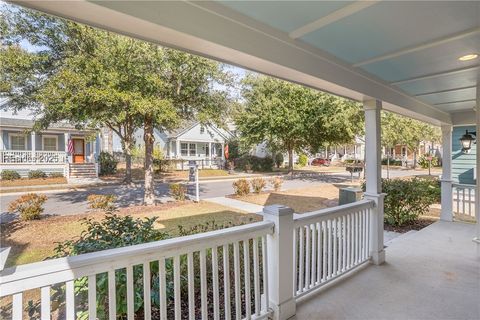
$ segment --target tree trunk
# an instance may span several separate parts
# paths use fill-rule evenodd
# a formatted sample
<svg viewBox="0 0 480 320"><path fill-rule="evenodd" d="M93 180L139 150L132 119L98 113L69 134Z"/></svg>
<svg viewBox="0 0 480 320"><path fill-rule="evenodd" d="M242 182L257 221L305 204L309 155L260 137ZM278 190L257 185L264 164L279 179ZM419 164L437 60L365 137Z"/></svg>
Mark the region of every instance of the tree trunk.
<svg viewBox="0 0 480 320"><path fill-rule="evenodd" d="M153 158L154 136L153 119L149 117L145 117L144 122L144 132L145 154L145 167L144 204L147 205L152 205L155 203L154 184L154 176Z"/></svg>
<svg viewBox="0 0 480 320"><path fill-rule="evenodd" d="M413 154L413 169L416 169L417 159L417 151L414 151Z"/></svg>
<svg viewBox="0 0 480 320"><path fill-rule="evenodd" d="M289 149L291 150L288 150L288 172L291 173L293 172L293 150Z"/></svg>
<svg viewBox="0 0 480 320"><path fill-rule="evenodd" d="M131 153L132 143L129 139L125 139L123 143L123 150L125 155L126 167L125 175L124 179L124 183L128 184L132 183L132 157Z"/></svg>

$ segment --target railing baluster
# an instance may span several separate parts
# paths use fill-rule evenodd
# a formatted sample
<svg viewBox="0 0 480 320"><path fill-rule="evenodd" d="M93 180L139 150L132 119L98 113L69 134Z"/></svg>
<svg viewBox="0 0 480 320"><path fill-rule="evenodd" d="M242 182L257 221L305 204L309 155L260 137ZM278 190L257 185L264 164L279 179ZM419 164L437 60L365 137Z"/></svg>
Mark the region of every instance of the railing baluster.
<svg viewBox="0 0 480 320"><path fill-rule="evenodd" d="M133 267L134 266L130 265L126 267L126 277L127 299L127 319L130 320L134 320L134 282Z"/></svg>
<svg viewBox="0 0 480 320"><path fill-rule="evenodd" d="M92 275L88 276L88 307L89 319L96 319L97 317L96 293L96 275Z"/></svg>
<svg viewBox="0 0 480 320"><path fill-rule="evenodd" d="M343 249L342 256L342 271L343 273L346 269L346 257L347 253L346 242L346 216L343 216L342 219L342 251Z"/></svg>
<svg viewBox="0 0 480 320"><path fill-rule="evenodd" d="M21 293L17 293L13 295L12 302L12 319L14 320L23 318L23 294Z"/></svg>
<svg viewBox="0 0 480 320"><path fill-rule="evenodd" d="M108 294L109 304L108 302L109 310L109 319L112 320L116 320L116 287L115 274L115 270L109 270L108 273ZM68 315L67 318L68 320Z"/></svg>
<svg viewBox="0 0 480 320"><path fill-rule="evenodd" d="M143 265L143 279L144 301L144 319L146 320L150 320L151 318L151 280L150 263L146 261Z"/></svg>
<svg viewBox="0 0 480 320"><path fill-rule="evenodd" d="M327 237L328 233L327 229L327 225L326 221L323 221L321 222L322 226L323 240L322 245L323 249L322 258L323 262L322 275L322 281L326 281L327 277L327 248L328 250L327 243Z"/></svg>
<svg viewBox="0 0 480 320"><path fill-rule="evenodd" d="M263 235L262 240L262 256L263 262L262 260L263 276L263 283L264 305L264 311L268 310L269 308L269 294L268 290L269 286L268 281L268 268L267 263L268 263L267 242L267 237Z"/></svg>
<svg viewBox="0 0 480 320"><path fill-rule="evenodd" d="M305 290L309 289L310 283L310 272L311 268L310 263L311 263L310 259L311 253L311 243L310 229L308 225L305 228L306 237L305 238L306 243L305 256L305 283L304 288Z"/></svg>
<svg viewBox="0 0 480 320"><path fill-rule="evenodd" d="M41 319L44 320L48 320L50 319L51 307L50 290L50 286L46 286L41 288Z"/></svg>
<svg viewBox="0 0 480 320"><path fill-rule="evenodd" d="M364 242L363 240L364 246L364 260L367 260L368 258L368 234L369 225L368 222L368 209L366 209L363 211L364 221Z"/></svg>
<svg viewBox="0 0 480 320"><path fill-rule="evenodd" d="M251 315L251 299L250 266L250 261L249 244L249 240L244 240L243 242L244 256L244 275L245 297L245 315L247 319L250 319Z"/></svg>
<svg viewBox="0 0 480 320"><path fill-rule="evenodd" d="M190 320L194 320L195 318L195 294L194 287L195 289L194 283L195 279L194 276L194 272L193 253L191 252L190 251L187 255L188 278L188 296L189 314L189 318Z"/></svg>
<svg viewBox="0 0 480 320"><path fill-rule="evenodd" d="M66 287L66 319L75 319L75 300L74 285L74 281L72 280L73 281L68 281L65 283Z"/></svg>
<svg viewBox="0 0 480 320"><path fill-rule="evenodd" d="M332 265L333 270L332 274L334 277L337 273L337 230L337 219L333 219L332 222L332 227L333 239L332 237L333 243L333 267Z"/></svg>
<svg viewBox="0 0 480 320"><path fill-rule="evenodd" d="M166 282L165 261L165 257L161 257L159 260L159 289L160 311L160 319L162 320L166 320L167 318L167 311L166 290Z"/></svg>
<svg viewBox="0 0 480 320"><path fill-rule="evenodd" d="M328 249L327 253L328 261L328 268L327 279L331 278L332 274L332 221L329 219L327 222L328 242Z"/></svg>
<svg viewBox="0 0 480 320"><path fill-rule="evenodd" d="M299 291L302 292L304 291L304 255L305 251L304 246L304 242L305 238L304 233L304 227L300 227L299 230L299 245L300 243L299 252Z"/></svg>
<svg viewBox="0 0 480 320"><path fill-rule="evenodd" d="M230 290L230 275L229 254L229 246L230 245L227 244L223 245L223 250L224 282L224 302L225 318L226 320L230 320L231 318L231 311Z"/></svg>
<svg viewBox="0 0 480 320"><path fill-rule="evenodd" d="M322 241L322 232L321 223L317 221L316 225L317 229L317 248L318 246L317 252L318 250L317 259L317 283L320 284L322 280L322 256L323 252Z"/></svg>
<svg viewBox="0 0 480 320"><path fill-rule="evenodd" d="M235 299L235 312L236 318L237 320L241 319L241 298L240 277L240 271L239 250L239 244L237 240L235 243L234 241L234 271Z"/></svg>
<svg viewBox="0 0 480 320"><path fill-rule="evenodd" d="M201 298L201 309L202 319L207 319L208 317L208 304L207 285L207 281L206 260L206 254L205 250L201 250L200 253L200 270Z"/></svg>
<svg viewBox="0 0 480 320"><path fill-rule="evenodd" d="M181 286L180 279L180 256L176 254L173 258L173 265L174 287L174 315L176 320L180 320L181 318L181 291L180 284Z"/></svg>
<svg viewBox="0 0 480 320"><path fill-rule="evenodd" d="M300 291L299 290L298 279L299 275L298 266L298 248L299 244L298 239L298 230L297 228L293 228L293 249L294 269L294 275L293 279L294 283L294 294L295 294Z"/></svg>
<svg viewBox="0 0 480 320"><path fill-rule="evenodd" d="M219 305L219 294L218 273L218 247L214 246L212 249L212 270L213 292L213 298L214 316L214 320L218 320L220 316Z"/></svg>
<svg viewBox="0 0 480 320"><path fill-rule="evenodd" d="M260 316L261 303L260 288L260 280L259 273L260 263L259 265L258 239L254 237L253 242L253 259L254 281L254 300L255 314L257 317Z"/></svg>
<svg viewBox="0 0 480 320"><path fill-rule="evenodd" d="M315 286L316 282L316 265L317 247L316 234L315 225L311 223L309 233L311 233L312 252L311 257L311 275L310 288Z"/></svg>

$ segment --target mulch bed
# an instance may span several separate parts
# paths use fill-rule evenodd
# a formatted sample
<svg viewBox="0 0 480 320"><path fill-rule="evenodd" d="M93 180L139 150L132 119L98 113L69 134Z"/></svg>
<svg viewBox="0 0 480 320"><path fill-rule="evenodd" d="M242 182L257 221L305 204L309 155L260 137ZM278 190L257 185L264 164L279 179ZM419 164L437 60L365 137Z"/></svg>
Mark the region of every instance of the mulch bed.
<svg viewBox="0 0 480 320"><path fill-rule="evenodd" d="M416 230L417 231L422 229L439 220L437 219L439 218L431 217L421 217L416 221L410 224L402 226L393 226L386 224L384 226L384 230L397 232L401 233L405 233L412 230Z"/></svg>

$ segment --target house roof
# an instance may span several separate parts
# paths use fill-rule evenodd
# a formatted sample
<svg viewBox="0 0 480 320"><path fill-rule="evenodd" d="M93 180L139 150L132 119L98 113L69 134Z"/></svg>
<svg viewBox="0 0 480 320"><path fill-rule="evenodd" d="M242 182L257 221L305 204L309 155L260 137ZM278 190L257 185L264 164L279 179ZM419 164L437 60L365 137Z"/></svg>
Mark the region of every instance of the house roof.
<svg viewBox="0 0 480 320"><path fill-rule="evenodd" d="M168 138L171 139L175 139L179 137L197 125L201 123L197 121L187 121L184 126L175 130L168 132L166 132ZM211 125L207 126L216 132L225 139L227 139L228 138L223 131L213 125ZM230 133L230 131L226 129L224 130L228 133Z"/></svg>
<svg viewBox="0 0 480 320"><path fill-rule="evenodd" d="M25 128L29 129L33 128L35 121L33 120L24 119L8 118L3 117L1 118L0 119L0 127L6 127ZM52 129L58 129L68 131L90 131L88 130L80 130L78 129L74 126L68 123L62 122L56 122L58 123L53 123L49 126L47 130Z"/></svg>

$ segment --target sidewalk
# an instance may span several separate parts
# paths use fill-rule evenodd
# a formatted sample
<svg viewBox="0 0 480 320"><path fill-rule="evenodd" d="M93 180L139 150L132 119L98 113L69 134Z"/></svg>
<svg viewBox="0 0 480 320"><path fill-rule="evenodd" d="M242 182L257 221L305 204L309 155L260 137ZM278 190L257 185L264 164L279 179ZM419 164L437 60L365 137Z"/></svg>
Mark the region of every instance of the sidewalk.
<svg viewBox="0 0 480 320"><path fill-rule="evenodd" d="M262 214L263 210L263 206L246 202L230 198L224 197L217 197L213 198L209 198L205 199L202 200L218 204L240 210L250 213Z"/></svg>

